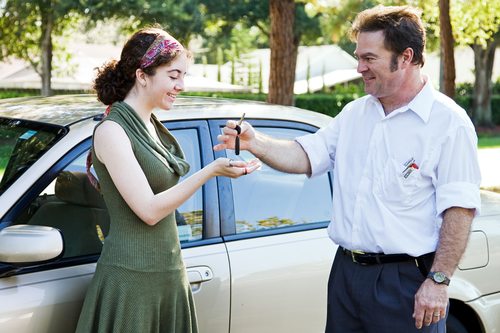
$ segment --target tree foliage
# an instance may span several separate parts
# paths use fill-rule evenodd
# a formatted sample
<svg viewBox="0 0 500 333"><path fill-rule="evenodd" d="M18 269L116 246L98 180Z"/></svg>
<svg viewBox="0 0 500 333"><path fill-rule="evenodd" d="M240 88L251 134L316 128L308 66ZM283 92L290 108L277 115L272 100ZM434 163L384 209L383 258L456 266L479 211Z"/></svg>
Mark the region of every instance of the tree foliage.
<svg viewBox="0 0 500 333"><path fill-rule="evenodd" d="M204 25L204 17L202 11L202 6L199 0L179 0L175 1L153 0L82 0L86 8L85 13L90 22L112 18L125 19L129 22L126 26L129 33L141 27L154 24L159 24L181 42L187 44L194 35L201 33Z"/></svg>
<svg viewBox="0 0 500 333"><path fill-rule="evenodd" d="M42 78L42 95L48 95L52 93L50 83L52 68L52 52L64 54L64 46L54 42L53 36L62 36L64 31L77 20L78 12L82 9L80 1L62 0L57 1L47 0L26 1L18 0L6 0L0 8L0 60L4 60L9 57L15 57L27 61Z"/></svg>

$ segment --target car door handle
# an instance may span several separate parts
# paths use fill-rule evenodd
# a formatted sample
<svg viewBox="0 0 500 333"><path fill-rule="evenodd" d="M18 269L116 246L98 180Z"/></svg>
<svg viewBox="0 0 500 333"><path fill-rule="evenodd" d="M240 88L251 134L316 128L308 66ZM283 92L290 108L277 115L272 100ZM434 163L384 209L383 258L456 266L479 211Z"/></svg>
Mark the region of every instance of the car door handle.
<svg viewBox="0 0 500 333"><path fill-rule="evenodd" d="M187 268L187 273L190 285L191 284L198 284L212 280L213 276L213 272L212 271L209 267L205 266L197 266L195 267L191 267Z"/></svg>

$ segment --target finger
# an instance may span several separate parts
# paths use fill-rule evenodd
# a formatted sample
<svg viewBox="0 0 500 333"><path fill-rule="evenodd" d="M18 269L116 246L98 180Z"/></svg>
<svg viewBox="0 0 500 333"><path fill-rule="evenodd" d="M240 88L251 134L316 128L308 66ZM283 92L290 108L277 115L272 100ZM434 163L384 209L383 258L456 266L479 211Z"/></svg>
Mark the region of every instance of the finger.
<svg viewBox="0 0 500 333"><path fill-rule="evenodd" d="M213 150L216 151L221 151L227 149L229 149L226 144L218 144L214 146L213 145Z"/></svg>
<svg viewBox="0 0 500 333"><path fill-rule="evenodd" d="M415 310L413 316L415 320L415 325L417 329L421 329L423 324L424 316L425 311L422 308L418 306L416 300L415 303Z"/></svg>
<svg viewBox="0 0 500 333"><path fill-rule="evenodd" d="M222 143L228 143L230 141L234 141L234 139L235 135L230 135L220 134L217 136L217 140Z"/></svg>
<svg viewBox="0 0 500 333"><path fill-rule="evenodd" d="M258 168L262 167L262 163L259 158L255 158L253 159L248 162L248 166L256 166Z"/></svg>
<svg viewBox="0 0 500 333"><path fill-rule="evenodd" d="M252 166L248 166L246 167L247 173L248 174L253 173L255 171L260 169L260 165L250 165Z"/></svg>
<svg viewBox="0 0 500 333"><path fill-rule="evenodd" d="M230 127L228 128L233 129L238 125L238 122L234 120L228 120L226 123L226 127Z"/></svg>
<svg viewBox="0 0 500 333"><path fill-rule="evenodd" d="M237 130L236 131L236 126L238 126L239 125L235 125L235 126L231 128L226 126L226 127L223 128L222 131L225 135L228 135L233 137L238 135L239 134ZM240 128L240 133L241 131L241 126Z"/></svg>
<svg viewBox="0 0 500 333"><path fill-rule="evenodd" d="M433 312L431 312L427 311L424 317L424 324L425 326L429 326L432 323L433 319Z"/></svg>
<svg viewBox="0 0 500 333"><path fill-rule="evenodd" d="M232 163L231 163L233 167L243 168L248 166L250 164L245 161L241 160L232 160Z"/></svg>
<svg viewBox="0 0 500 333"><path fill-rule="evenodd" d="M440 321L442 317L441 316L439 312L434 312L433 315L432 319L432 323L436 323Z"/></svg>

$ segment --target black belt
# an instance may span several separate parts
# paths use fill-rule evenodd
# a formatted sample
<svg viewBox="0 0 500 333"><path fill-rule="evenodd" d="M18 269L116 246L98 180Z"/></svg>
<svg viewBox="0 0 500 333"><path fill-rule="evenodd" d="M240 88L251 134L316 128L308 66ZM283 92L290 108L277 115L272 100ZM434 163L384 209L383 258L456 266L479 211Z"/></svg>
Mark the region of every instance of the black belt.
<svg viewBox="0 0 500 333"><path fill-rule="evenodd" d="M405 262L410 261L414 261L417 267L423 266L423 260L434 256L434 252L429 253L418 257L414 257L407 254L394 254L372 253L368 253L360 251L350 250L340 247L341 251L346 255L350 257L354 263L365 265L383 264L390 263Z"/></svg>

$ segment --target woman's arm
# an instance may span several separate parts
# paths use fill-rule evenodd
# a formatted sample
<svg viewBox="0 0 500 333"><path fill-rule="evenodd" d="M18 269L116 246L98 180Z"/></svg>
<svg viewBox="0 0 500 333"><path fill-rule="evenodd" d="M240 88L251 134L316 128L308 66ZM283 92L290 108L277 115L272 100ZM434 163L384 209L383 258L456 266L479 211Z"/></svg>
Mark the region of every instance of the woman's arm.
<svg viewBox="0 0 500 333"><path fill-rule="evenodd" d="M181 205L205 183L214 176L224 176L235 178L254 171L260 166L259 162L232 161L229 167L229 159L221 158L216 160L175 186L157 194L154 194L141 167L134 155L130 141L122 127L113 121L104 121L96 130L94 136L94 147L97 157L106 167L114 184L125 201L138 217L149 225L154 225Z"/></svg>

